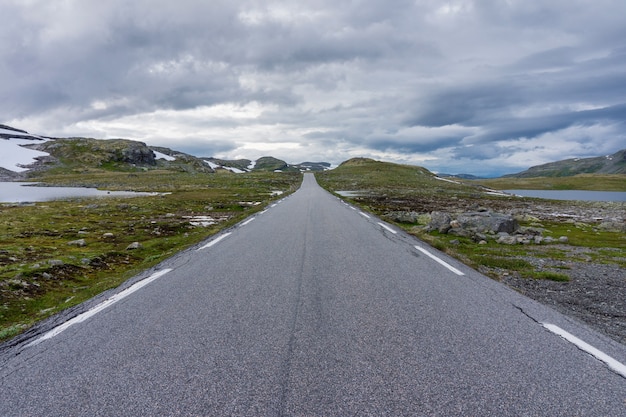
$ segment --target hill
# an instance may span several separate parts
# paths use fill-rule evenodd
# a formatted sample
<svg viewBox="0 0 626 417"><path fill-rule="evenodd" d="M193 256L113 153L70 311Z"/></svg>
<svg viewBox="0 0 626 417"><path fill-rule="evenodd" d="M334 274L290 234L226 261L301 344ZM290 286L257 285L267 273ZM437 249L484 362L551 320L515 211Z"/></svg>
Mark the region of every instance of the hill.
<svg viewBox="0 0 626 417"><path fill-rule="evenodd" d="M149 146L142 142L124 139L98 139L78 137L66 138L56 138L33 135L24 130L5 125L0 125L0 180L8 180L23 179L39 172L53 170L67 170L80 171L96 169L119 171L129 171L157 169L163 169L193 173L212 173L218 170L222 172L229 171L234 173L257 172L293 172L322 171L330 168L330 164L325 162L304 162L300 164L289 164L282 160L269 156L253 161L247 159L227 160L212 158L201 158L164 147Z"/></svg>
<svg viewBox="0 0 626 417"><path fill-rule="evenodd" d="M326 162L304 162L297 164L289 164L282 160L270 156L266 156L254 161L248 159L228 160L213 158L202 158L214 169L223 169L237 173L261 171L272 172L318 172L330 169L331 164Z"/></svg>
<svg viewBox="0 0 626 417"><path fill-rule="evenodd" d="M586 158L576 158L553 162L532 167L525 171L514 174L505 175L501 178L522 178L545 177L562 177L573 176L581 174L626 174L626 148L611 155L598 157Z"/></svg>

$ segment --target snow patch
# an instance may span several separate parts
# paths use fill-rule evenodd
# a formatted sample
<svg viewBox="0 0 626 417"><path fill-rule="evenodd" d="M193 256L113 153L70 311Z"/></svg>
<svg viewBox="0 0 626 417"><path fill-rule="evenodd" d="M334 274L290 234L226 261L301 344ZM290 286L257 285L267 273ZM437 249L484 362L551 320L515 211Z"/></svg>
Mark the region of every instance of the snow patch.
<svg viewBox="0 0 626 417"><path fill-rule="evenodd" d="M184 216L184 218L189 220L189 222L192 226L201 227L207 227L216 224L217 222L215 219L209 216Z"/></svg>
<svg viewBox="0 0 626 417"><path fill-rule="evenodd" d="M153 150L154 155L155 153L155 158L158 159L162 159L168 161L173 161L177 158L172 157L172 156L159 152Z"/></svg>
<svg viewBox="0 0 626 417"><path fill-rule="evenodd" d="M459 182L447 179L440 177L435 176L434 178L438 180L439 180L452 183L457 184L462 184Z"/></svg>
<svg viewBox="0 0 626 417"><path fill-rule="evenodd" d="M37 144L41 143L41 140L31 139L20 139L14 138L9 140L0 139L0 167L1 167L14 172L22 172L30 170L25 166L27 166L35 162L37 157L49 156L48 153L30 149L23 147L24 145ZM17 132L11 132L14 134L20 134Z"/></svg>

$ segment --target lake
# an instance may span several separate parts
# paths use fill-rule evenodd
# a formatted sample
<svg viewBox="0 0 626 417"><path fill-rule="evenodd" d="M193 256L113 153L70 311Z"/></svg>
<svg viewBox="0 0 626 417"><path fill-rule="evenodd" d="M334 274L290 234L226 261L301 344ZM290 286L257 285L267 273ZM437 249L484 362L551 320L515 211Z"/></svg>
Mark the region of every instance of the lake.
<svg viewBox="0 0 626 417"><path fill-rule="evenodd" d="M548 199L563 200L598 201L626 202L626 192L598 191L574 190L505 190L505 192L526 197L532 197Z"/></svg>
<svg viewBox="0 0 626 417"><path fill-rule="evenodd" d="M33 186L38 183L13 182L0 182L0 203L10 203L41 202L55 200L88 197L124 197L147 196L159 195L159 193L136 192L122 191L104 191L93 188L77 187L43 187Z"/></svg>

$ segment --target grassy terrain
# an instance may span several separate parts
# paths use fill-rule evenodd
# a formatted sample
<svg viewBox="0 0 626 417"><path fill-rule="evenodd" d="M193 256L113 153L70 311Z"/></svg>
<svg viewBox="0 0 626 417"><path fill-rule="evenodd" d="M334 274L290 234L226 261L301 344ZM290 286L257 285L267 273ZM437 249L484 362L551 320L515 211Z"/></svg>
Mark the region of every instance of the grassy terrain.
<svg viewBox="0 0 626 417"><path fill-rule="evenodd" d="M564 177L545 177L523 178L501 178L474 180L472 183L479 184L499 190L516 189L551 190L581 190L604 191L619 191L626 192L626 175L612 174L614 175L586 174L581 174L576 176Z"/></svg>
<svg viewBox="0 0 626 417"><path fill-rule="evenodd" d="M424 224L418 225L395 222L400 227L426 241L436 248L446 252L478 270L497 279L505 275L515 275L531 279L546 279L556 281L565 281L569 280L565 259L571 261L580 258L600 263L608 263L626 266L623 254L626 250L626 239L623 233L598 230L594 225L566 223L555 220L542 220L541 227L545 230L543 235L557 239L561 236L568 236L569 244L533 245L501 245L492 240L482 245L468 238L425 231ZM427 214L433 211L471 211L481 207L497 212L505 212L526 207L532 207L534 200L490 196L475 185L456 184L435 179L433 174L422 168L361 159L350 161L331 171L316 174L319 184L330 191L348 190L359 191L358 196L346 199L394 223L388 214L397 211L413 211L419 214ZM541 202L557 211L566 208L571 208L572 202ZM533 219L519 224L523 226L538 226ZM527 180L514 179L515 183ZM559 178L544 179L554 181ZM573 181L582 181L578 177Z"/></svg>
<svg viewBox="0 0 626 417"><path fill-rule="evenodd" d="M196 174L155 169L151 170L131 169L124 172L82 168L80 172L58 169L35 178L48 184L97 187L110 190L154 191L168 194L150 197L80 199L39 203L28 205L0 204L0 340L16 335L36 322L54 313L79 303L107 289L117 286L128 278L260 210L273 200L272 193L276 191L287 193L294 191L300 184L301 175L296 173ZM205 226L193 223L207 215L216 223ZM128 244L141 242L141 249L127 250ZM84 238L85 246L70 243Z"/></svg>

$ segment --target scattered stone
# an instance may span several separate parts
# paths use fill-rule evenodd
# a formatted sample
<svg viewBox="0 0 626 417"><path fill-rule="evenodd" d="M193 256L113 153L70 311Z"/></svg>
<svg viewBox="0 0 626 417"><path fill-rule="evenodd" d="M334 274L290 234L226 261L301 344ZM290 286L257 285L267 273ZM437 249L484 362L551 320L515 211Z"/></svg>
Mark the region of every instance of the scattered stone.
<svg viewBox="0 0 626 417"><path fill-rule="evenodd" d="M484 245L487 244L487 241L485 240L481 240L477 243L480 245Z"/></svg>
<svg viewBox="0 0 626 417"><path fill-rule="evenodd" d="M507 235L502 235L495 241L500 244L514 245L518 243L517 238L518 237Z"/></svg>
<svg viewBox="0 0 626 417"><path fill-rule="evenodd" d="M112 233L108 232L109 233L104 233L102 236L103 239L107 239L108 240L116 238L114 237L116 236Z"/></svg>
<svg viewBox="0 0 626 417"><path fill-rule="evenodd" d="M140 243L138 242L134 242L132 243L126 247L126 250L136 250L144 248L142 247L144 246Z"/></svg>
<svg viewBox="0 0 626 417"><path fill-rule="evenodd" d="M626 222L612 221L601 222L597 227L597 228L604 231L615 232L626 232Z"/></svg>
<svg viewBox="0 0 626 417"><path fill-rule="evenodd" d="M44 272L43 274L42 272L42 277L45 279L52 279L53 276L49 273L48 272Z"/></svg>
<svg viewBox="0 0 626 417"><path fill-rule="evenodd" d="M562 237L559 237L558 241L561 243L568 243L569 240L568 237L564 236L560 236Z"/></svg>
<svg viewBox="0 0 626 417"><path fill-rule="evenodd" d="M87 244L85 240L86 239L78 239L80 240L76 240L68 242L67 244L70 246L85 247Z"/></svg>
<svg viewBox="0 0 626 417"><path fill-rule="evenodd" d="M51 266L63 266L64 264L65 263L61 260L53 259L55 260L49 260L48 263Z"/></svg>

